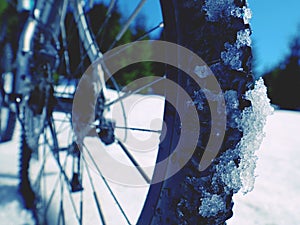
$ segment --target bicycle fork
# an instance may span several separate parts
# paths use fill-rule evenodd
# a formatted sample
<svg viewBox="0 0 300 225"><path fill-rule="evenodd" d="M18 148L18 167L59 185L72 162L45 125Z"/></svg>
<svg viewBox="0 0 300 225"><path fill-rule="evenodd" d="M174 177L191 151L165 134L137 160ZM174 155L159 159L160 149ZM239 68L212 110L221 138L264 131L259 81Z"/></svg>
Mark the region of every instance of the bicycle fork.
<svg viewBox="0 0 300 225"><path fill-rule="evenodd" d="M30 72L29 70L31 62L30 62L33 55L33 39L34 35L37 31L37 21L31 18L29 18L24 28L19 41L19 49L17 53L17 67L14 81L13 94L14 96L15 94L15 99L18 103L21 99L20 100L21 96L25 95L29 90L28 88L30 83Z"/></svg>

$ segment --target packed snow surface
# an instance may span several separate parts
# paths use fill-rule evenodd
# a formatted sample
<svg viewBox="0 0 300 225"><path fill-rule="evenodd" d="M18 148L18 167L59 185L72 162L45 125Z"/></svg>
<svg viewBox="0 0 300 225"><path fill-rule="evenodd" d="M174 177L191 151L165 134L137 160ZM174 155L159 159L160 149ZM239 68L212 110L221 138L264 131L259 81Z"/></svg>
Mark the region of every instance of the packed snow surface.
<svg viewBox="0 0 300 225"><path fill-rule="evenodd" d="M299 224L300 218L300 210L299 206L300 198L300 165L299 152L300 140L298 136L300 128L300 113L288 111L275 111L274 115L270 116L267 122L266 130L266 136L260 149L257 153L258 157L255 175L257 176L253 191L244 196L241 192L234 196L234 205L233 209L234 213L233 217L228 221L228 225L262 225L271 224L275 225L290 224ZM19 128L18 126L13 139L11 142L0 144L0 225L16 225L33 224L31 213L23 209L20 199L17 193L17 183L19 136ZM213 203L219 200L216 197L212 196ZM133 199L129 201L132 203Z"/></svg>

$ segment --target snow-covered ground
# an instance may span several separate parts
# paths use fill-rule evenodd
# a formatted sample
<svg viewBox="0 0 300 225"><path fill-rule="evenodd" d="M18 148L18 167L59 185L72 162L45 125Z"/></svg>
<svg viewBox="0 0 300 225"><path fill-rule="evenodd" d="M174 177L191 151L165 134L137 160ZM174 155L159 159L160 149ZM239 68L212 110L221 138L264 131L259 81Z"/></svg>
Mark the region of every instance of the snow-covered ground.
<svg viewBox="0 0 300 225"><path fill-rule="evenodd" d="M235 196L234 214L233 218L228 221L228 225L265 225L300 224L300 162L299 153L300 139L298 136L300 129L300 113L288 111L275 111L274 115L269 118L266 128L266 137L258 153L259 158L256 172L257 176L255 187L253 191L245 196L241 194ZM17 187L18 179L17 175L18 169L19 128L18 126L12 141L0 145L0 224L7 225L14 225L33 224L30 212L21 208L20 198L17 193Z"/></svg>
<svg viewBox="0 0 300 225"><path fill-rule="evenodd" d="M21 200L21 198L18 193L17 186L19 181L18 178L18 162L19 154L18 156L19 142L19 132L20 128L21 127L17 126L13 138L12 142L4 143L0 144L0 225L34 225L34 221L30 212L24 209Z"/></svg>
<svg viewBox="0 0 300 225"><path fill-rule="evenodd" d="M239 194L234 197L235 202L234 209L234 216L227 224L232 225L283 225L287 224L300 225L300 161L300 140L299 136L300 126L300 112L283 111L279 110L269 117L266 128L266 136L260 149L257 154L259 158L256 171L257 176L254 190L246 195Z"/></svg>

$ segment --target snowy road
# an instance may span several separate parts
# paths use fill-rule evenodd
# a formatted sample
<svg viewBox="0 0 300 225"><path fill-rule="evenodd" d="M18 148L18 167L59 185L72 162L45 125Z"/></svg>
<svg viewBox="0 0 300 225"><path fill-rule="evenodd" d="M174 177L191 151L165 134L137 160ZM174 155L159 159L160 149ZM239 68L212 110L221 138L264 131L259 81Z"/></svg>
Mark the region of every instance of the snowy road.
<svg viewBox="0 0 300 225"><path fill-rule="evenodd" d="M258 153L259 158L256 173L258 175L254 190L245 196L239 194L234 197L235 201L233 218L228 221L228 225L280 225L291 224L295 225L300 224L300 156L300 139L298 136L300 129L300 113L287 111L277 111L269 118L266 130L267 135L261 148ZM10 225L32 224L31 215L21 207L17 193L17 183L19 135L19 128L18 126L12 142L0 144L0 225Z"/></svg>

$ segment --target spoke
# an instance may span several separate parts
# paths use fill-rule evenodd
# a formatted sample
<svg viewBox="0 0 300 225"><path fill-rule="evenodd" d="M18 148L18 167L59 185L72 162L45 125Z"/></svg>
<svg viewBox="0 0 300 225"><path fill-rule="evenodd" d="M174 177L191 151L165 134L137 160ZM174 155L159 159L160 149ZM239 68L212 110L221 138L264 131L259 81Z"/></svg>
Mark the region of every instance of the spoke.
<svg viewBox="0 0 300 225"><path fill-rule="evenodd" d="M67 126L65 127L62 129L61 129L55 133L58 135L64 132L69 129L71 128ZM61 148L56 148L59 149ZM69 122L70 122L70 121L69 120Z"/></svg>
<svg viewBox="0 0 300 225"><path fill-rule="evenodd" d="M63 183L63 179L60 174L59 179L61 180L60 184L61 182L60 193L60 205L58 217L57 225L60 225L60 221L62 220L62 224L64 225L65 223L64 213L63 202L64 194L63 196L64 187Z"/></svg>
<svg viewBox="0 0 300 225"><path fill-rule="evenodd" d="M56 152L60 151L64 151L68 149L66 148L53 148ZM41 146L46 144L48 142L45 141L41 143L39 143L37 148ZM62 131L55 133L58 134L59 134L68 129L66 127L64 130L60 130Z"/></svg>
<svg viewBox="0 0 300 225"><path fill-rule="evenodd" d="M116 126L113 128L122 129L137 131L146 132L156 133L160 133L163 131L159 130L155 130L147 129L139 128L125 127Z"/></svg>
<svg viewBox="0 0 300 225"><path fill-rule="evenodd" d="M119 100L120 98L120 88L113 76L110 73L110 72L106 66L104 62L102 65L103 70L108 74L110 78L113 83L113 84L116 89L118 97ZM123 101L121 99L120 103L122 110L123 117L125 126L127 127L127 118L125 114L125 109ZM124 139L125 142L127 138L127 132L125 132Z"/></svg>
<svg viewBox="0 0 300 225"><path fill-rule="evenodd" d="M164 27L164 23L162 22L159 23L159 24L143 34L143 35L136 40L137 41L139 41L145 38L151 34L151 33L160 28L163 28Z"/></svg>
<svg viewBox="0 0 300 225"><path fill-rule="evenodd" d="M141 10L146 1L147 0L141 0L133 12L124 25L124 26L121 30L116 37L114 41L109 48L109 50L113 48L118 41L122 38L124 34L128 29L130 25L137 16Z"/></svg>
<svg viewBox="0 0 300 225"><path fill-rule="evenodd" d="M106 28L110 18L111 18L112 13L117 1L115 0L111 0L110 5L109 4L108 10L106 14L106 17L104 22L98 31L95 38L96 40L101 33L102 33L100 40L99 46L101 50L101 47L104 39L105 33L106 32L104 32Z"/></svg>
<svg viewBox="0 0 300 225"><path fill-rule="evenodd" d="M45 215L51 203L55 193L56 193L57 187L61 178L61 176L58 176L55 182L55 185L54 185L50 195L50 197L47 204L46 203L45 211ZM63 165L63 169L67 168L66 167L67 161L67 157L66 157Z"/></svg>
<svg viewBox="0 0 300 225"><path fill-rule="evenodd" d="M65 62L66 72L67 77L70 77L71 72L70 67L70 59L68 49L67 41L67 37L65 25L64 19L65 20L66 13L65 14L65 15L60 17L60 32L62 40L62 44L63 56L62 56L64 60L61 60ZM63 12L67 12L68 2L69 1L64 1L62 8L62 12Z"/></svg>
<svg viewBox="0 0 300 225"><path fill-rule="evenodd" d="M80 225L83 224L83 191L81 191L80 196Z"/></svg>
<svg viewBox="0 0 300 225"><path fill-rule="evenodd" d="M48 153L50 153L49 151L45 157L44 155L44 157L41 168L40 167L39 172L36 179L33 183L33 186L37 186L37 183L41 183L40 182L42 175L43 171L44 173L45 162L46 164L46 159L50 154Z"/></svg>
<svg viewBox="0 0 300 225"><path fill-rule="evenodd" d="M57 178L54 186L51 192L51 193L50 197L45 207L45 213L43 214L46 214L48 210L53 198L55 193L56 193L57 189L57 184L58 186L60 178L58 175L58 178Z"/></svg>
<svg viewBox="0 0 300 225"><path fill-rule="evenodd" d="M57 189L57 185L58 185L60 180L62 183L64 179L65 181L65 174L66 173L62 174L62 170L60 170L60 173L55 182L55 184L51 192L51 194L45 209L45 213L47 212L52 201L55 193L56 193ZM67 192L72 205L72 208L74 212L75 216L78 221L79 224L81 224L81 220L77 212L76 207L74 201L72 197L69 189L66 189L69 191ZM65 170L67 163L68 156L67 155L64 161L63 170L63 171ZM69 182L64 182L67 183L69 187L70 186ZM63 174L63 178L62 176Z"/></svg>
<svg viewBox="0 0 300 225"><path fill-rule="evenodd" d="M60 158L56 155L60 153L54 153L52 152L54 158L57 163L58 166L60 170L60 172L63 176L65 180L66 184L67 183L70 187L71 185L67 175L64 170L64 169L60 163L59 159Z"/></svg>
<svg viewBox="0 0 300 225"><path fill-rule="evenodd" d="M59 149L59 146L57 138L57 133L55 127L54 121L53 119L53 115L51 115L49 116L49 120L48 122L50 130L53 140L54 149Z"/></svg>
<svg viewBox="0 0 300 225"><path fill-rule="evenodd" d="M64 177L65 180L68 185L71 185L66 173L60 162L59 156L59 152L54 153L56 152L51 151L52 154L55 160L56 161L61 173ZM53 139L54 145L54 149L57 150L59 149L57 137L56 138L57 133L55 132L55 128L53 119L50 115L49 122L49 126Z"/></svg>
<svg viewBox="0 0 300 225"><path fill-rule="evenodd" d="M61 22L60 26L62 42L63 52L63 56L65 61L64 61L65 63L67 76L69 77L71 73L70 66L70 61L68 49L67 43L67 39L65 23L63 22Z"/></svg>
<svg viewBox="0 0 300 225"><path fill-rule="evenodd" d="M83 144L83 146L85 149L90 159L94 165L98 173L102 179L104 183L109 191L114 200L122 214L129 225L131 224L122 207L116 197L112 190L107 181L101 172L97 164L94 160L91 154L85 144Z"/></svg>
<svg viewBox="0 0 300 225"><path fill-rule="evenodd" d="M96 204L99 216L102 223L104 225L106 224L103 213L102 212L102 211L99 199L94 186L93 180L91 176L90 171L88 167L87 163L83 155L82 154L82 158L84 162L86 169L90 184L93 192L93 196Z"/></svg>
<svg viewBox="0 0 300 225"><path fill-rule="evenodd" d="M61 185L60 192L61 190L60 195L60 199L61 197L60 202L60 213L62 220L62 224L65 225L65 222L64 209L63 201L64 197L64 189L63 178L60 174Z"/></svg>
<svg viewBox="0 0 300 225"><path fill-rule="evenodd" d="M60 225L61 212L61 208L60 208L57 221L57 225Z"/></svg>
<svg viewBox="0 0 300 225"><path fill-rule="evenodd" d="M112 11L114 8L116 4L117 0L111 0L107 11L106 15L110 15L112 12Z"/></svg>
<svg viewBox="0 0 300 225"><path fill-rule="evenodd" d="M143 170L142 168L137 162L125 146L120 140L117 140L117 142L123 150L124 152L136 168L139 172L146 182L148 184L150 184L151 180L148 176Z"/></svg>
<svg viewBox="0 0 300 225"><path fill-rule="evenodd" d="M48 209L52 200L57 189L58 182L60 181L61 183L61 191L63 191L64 183L65 183L70 187L68 180L66 182L66 175L63 171L65 170L68 157L68 154L65 159L63 167L59 166L58 167L60 168L60 172L59 176L58 176L54 186L49 200L46 209ZM80 213L80 218L77 212L75 204L69 188L66 188L67 192L72 205L72 208L74 212L75 216L78 221L78 224L81 224L82 217L82 213ZM65 223L65 221L64 214L62 215L63 223L64 225ZM61 208L63 203L61 201ZM63 198L63 195L61 195L61 198ZM62 209L62 214L63 212L63 207ZM60 212L61 214L61 211Z"/></svg>
<svg viewBox="0 0 300 225"><path fill-rule="evenodd" d="M62 85L57 85L54 89L54 96L56 96L60 97L65 96L63 95L70 97L71 99L74 93L74 92L73 90L71 94L71 91L67 89L72 87L70 86L74 86L74 91L75 89L76 83L74 83L74 80L70 80L73 78L69 76L72 74L67 74L67 81L63 88ZM70 69L71 68L67 69L70 70ZM63 90L58 90L61 89Z"/></svg>
<svg viewBox="0 0 300 225"><path fill-rule="evenodd" d="M165 77L161 77L163 78L160 78L148 84L133 91L129 91L124 94L116 99L110 102L105 104L104 107L108 107L120 101L121 101L126 98L134 94L136 94L145 89L152 86L153 85L163 80L165 80Z"/></svg>
<svg viewBox="0 0 300 225"><path fill-rule="evenodd" d="M47 153L47 145L44 145L43 148L43 155L44 157L42 165L44 165L41 167L43 167L42 171L44 178L45 178L45 174L44 169L46 162L46 157L47 159L46 153L48 154L49 152ZM46 187L47 187L47 183L46 180L47 179L43 179L43 186L44 184L43 193L44 191L43 196L46 196L47 192ZM44 210L44 220L45 222L47 218L46 217L46 202L42 201L42 206ZM42 193L41 188L41 182L39 182L40 184L39 183L38 193ZM44 141L46 138L46 129L45 127L43 134ZM39 148L40 147L36 148L39 149Z"/></svg>
<svg viewBox="0 0 300 225"><path fill-rule="evenodd" d="M74 200L69 190L67 191L69 192L67 192L72 205L73 210L75 214L76 218L77 219L79 224L81 224L81 219L77 212Z"/></svg>
<svg viewBox="0 0 300 225"><path fill-rule="evenodd" d="M139 41L150 35L151 33L160 28L163 28L164 27L164 23L162 22L161 21L158 25L152 28L141 36L134 41ZM77 67L75 71L77 71L74 73L77 73L79 69L83 66L84 58L85 60L87 56L88 58L88 55L86 51L85 54L83 56L81 61ZM117 53L121 53L120 52L125 50L131 46L132 46L134 42L133 42L129 44L128 43L128 47L124 48L117 52ZM98 36L98 32L95 38L95 40ZM116 55L114 54L112 55L110 56L112 56ZM101 47L101 44L100 45Z"/></svg>
<svg viewBox="0 0 300 225"><path fill-rule="evenodd" d="M109 49L113 48L113 47L122 37L128 28L130 24L136 17L140 11L146 0L142 0L136 8L135 10L129 18L123 28L119 33L115 39L115 40L111 45ZM104 34L103 30L104 31L110 18L117 1L115 0L111 0L108 10L106 14L106 18L104 22L97 32L97 33L94 38L96 40L102 32L102 34ZM160 22L158 25L152 28L151 29L136 40L137 41L141 40L146 37L151 33L156 30L164 27L164 23ZM87 56L88 58L88 52L92 46L91 44L86 50L85 54L83 56L81 61L77 67L75 71L78 72L79 68L83 66L84 58L85 60ZM78 15L76 19L75 17L75 24L79 23L80 17L83 15L79 14ZM102 42L102 37L99 46L101 46L103 41ZM73 34L75 29L74 28L72 32Z"/></svg>

